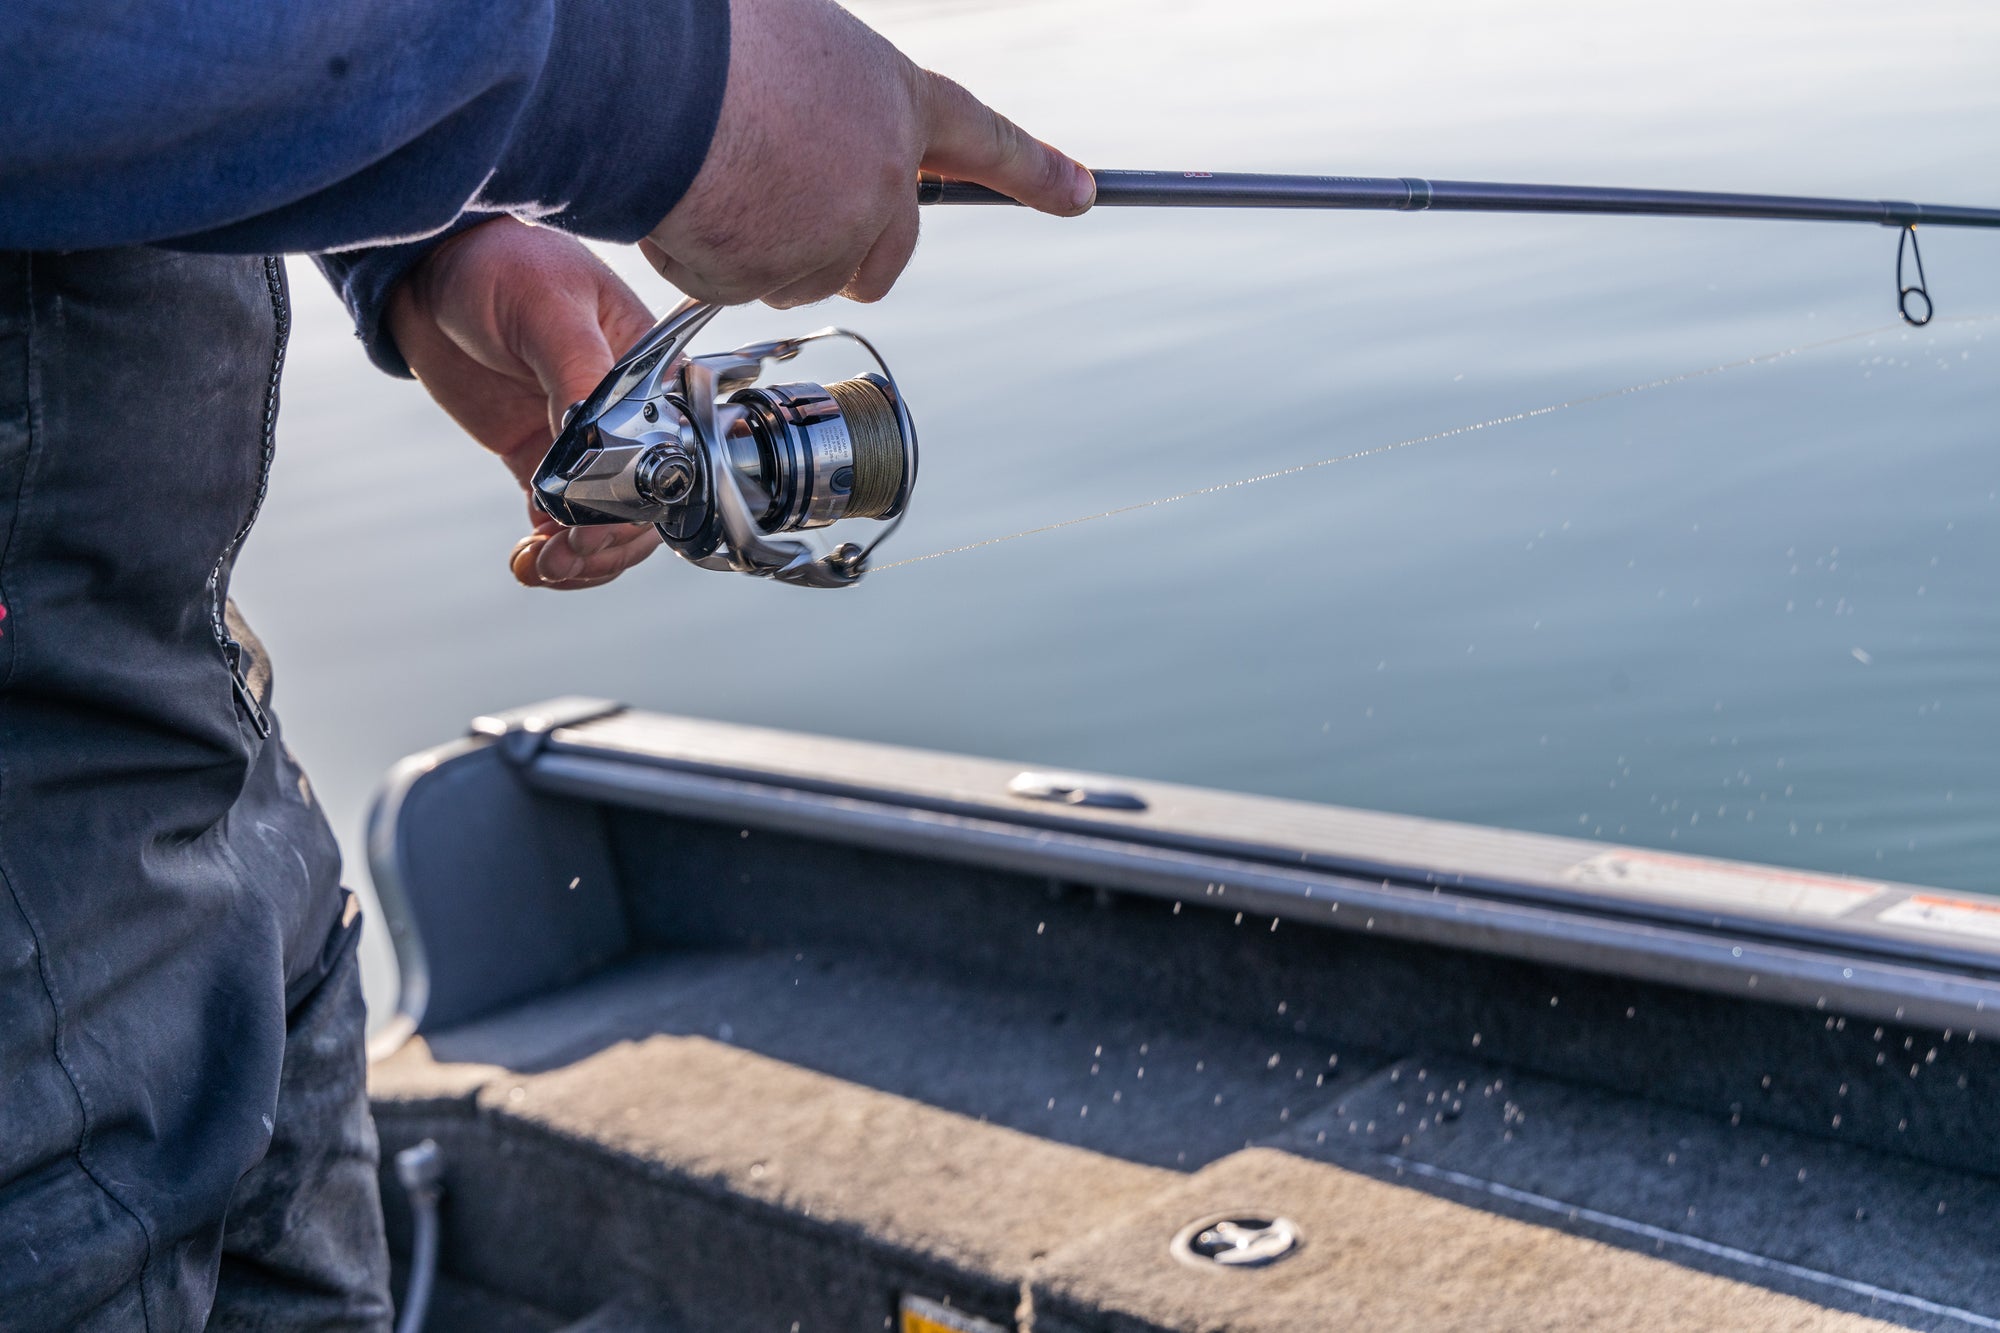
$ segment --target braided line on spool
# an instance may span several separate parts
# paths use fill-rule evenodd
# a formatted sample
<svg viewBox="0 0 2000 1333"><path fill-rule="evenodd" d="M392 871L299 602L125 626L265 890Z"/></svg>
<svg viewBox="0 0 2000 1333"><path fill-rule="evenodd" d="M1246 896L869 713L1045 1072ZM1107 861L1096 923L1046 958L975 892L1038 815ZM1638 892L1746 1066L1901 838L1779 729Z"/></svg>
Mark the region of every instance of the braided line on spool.
<svg viewBox="0 0 2000 1333"><path fill-rule="evenodd" d="M826 391L838 405L848 430L852 451L854 482L845 516L874 518L882 516L894 503L901 486L904 457L902 437L895 409L880 387L863 377L826 384Z"/></svg>

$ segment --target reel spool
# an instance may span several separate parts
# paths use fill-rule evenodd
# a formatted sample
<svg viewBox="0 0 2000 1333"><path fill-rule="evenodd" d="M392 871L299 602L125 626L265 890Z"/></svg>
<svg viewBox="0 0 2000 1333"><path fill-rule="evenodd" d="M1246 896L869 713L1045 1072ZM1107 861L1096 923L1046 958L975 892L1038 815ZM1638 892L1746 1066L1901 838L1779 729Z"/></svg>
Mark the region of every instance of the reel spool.
<svg viewBox="0 0 2000 1333"><path fill-rule="evenodd" d="M668 314L619 361L589 397L570 410L560 434L534 474L533 493L538 506L565 525L651 522L676 554L704 568L729 570L811 587L845 587L859 581L874 550L893 530L907 506L917 473L917 435L892 375L870 342L849 330L834 329L692 358L686 346L720 307L689 300ZM759 385L769 364L791 360L810 342L843 338L864 350L878 371L829 384L802 382ZM866 546L851 541L825 546L801 534L851 519L887 523Z"/></svg>

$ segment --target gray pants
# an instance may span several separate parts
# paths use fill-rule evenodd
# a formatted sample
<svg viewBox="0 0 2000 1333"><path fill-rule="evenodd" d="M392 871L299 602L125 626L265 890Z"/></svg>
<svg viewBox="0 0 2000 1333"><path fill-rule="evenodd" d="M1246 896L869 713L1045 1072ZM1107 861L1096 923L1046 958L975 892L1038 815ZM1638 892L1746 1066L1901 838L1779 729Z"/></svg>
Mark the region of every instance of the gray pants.
<svg viewBox="0 0 2000 1333"><path fill-rule="evenodd" d="M339 886L338 850L307 784L283 746L271 711L268 664L226 600L231 567L264 493L288 319L282 267L272 261L140 251L0 255L0 1329L383 1329L390 1319L373 1134L365 1099L354 910Z"/></svg>

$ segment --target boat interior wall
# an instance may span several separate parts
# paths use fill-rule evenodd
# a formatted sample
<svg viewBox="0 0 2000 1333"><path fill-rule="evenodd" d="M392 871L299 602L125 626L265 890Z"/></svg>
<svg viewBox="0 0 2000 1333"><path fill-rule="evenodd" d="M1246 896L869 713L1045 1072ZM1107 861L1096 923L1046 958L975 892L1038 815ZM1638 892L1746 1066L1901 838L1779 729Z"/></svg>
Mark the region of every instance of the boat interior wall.
<svg viewBox="0 0 2000 1333"><path fill-rule="evenodd" d="M1171 894L998 863L951 787L917 765L870 802L836 763L798 774L767 733L742 730L726 765L714 730L663 768L661 743L633 743L635 723L573 701L482 722L486 737L418 757L392 780L374 828L377 881L429 1002L409 1006L422 1035L375 1066L372 1084L386 1152L430 1136L448 1159L445 1278L432 1328L872 1329L892 1327L903 1295L933 1297L1002 1329L1050 1331L1430 1327L2000 1328L2000 1151L1990 1127L2000 1067L1989 1036L1699 988L1272 913L1223 886ZM1168 1254L1168 1238L1200 1214L1248 1208L1282 1211L1307 1237L1297 1254L1256 1272L1202 1272ZM930 831L921 841L809 832L771 793L797 790ZM1059 842L1060 827L1026 809L1020 826ZM1138 783L1157 811L1173 794Z"/></svg>
<svg viewBox="0 0 2000 1333"><path fill-rule="evenodd" d="M709 825L682 824L663 845L658 816L622 811L608 815L614 858L630 891L633 937L656 947L756 950L825 946L877 951L914 971L941 969L1006 991L1164 1010L1281 1039L1304 1037L1332 1048L1451 1053L1709 1111L1865 1143L1950 1164L2000 1171L2000 1142L1986 1110L2000 1099L2000 1042L1943 1041L1941 1034L1858 1023L1808 1010L1737 1000L1569 969L1346 932L1302 928L1221 908L1187 909L1141 896L963 868ZM1919 1078L1902 1059L1857 1111L1854 1081L1841 1072L1870 1066L1884 1048L1915 1057ZM719 903L714 885L733 886Z"/></svg>
<svg viewBox="0 0 2000 1333"><path fill-rule="evenodd" d="M425 943L419 970L427 979L426 1024L442 1027L547 991L588 973L633 948L624 899L615 879L602 811L592 804L553 798L530 789L496 746L465 762L441 764L409 788L401 813L396 880L412 887L412 906Z"/></svg>

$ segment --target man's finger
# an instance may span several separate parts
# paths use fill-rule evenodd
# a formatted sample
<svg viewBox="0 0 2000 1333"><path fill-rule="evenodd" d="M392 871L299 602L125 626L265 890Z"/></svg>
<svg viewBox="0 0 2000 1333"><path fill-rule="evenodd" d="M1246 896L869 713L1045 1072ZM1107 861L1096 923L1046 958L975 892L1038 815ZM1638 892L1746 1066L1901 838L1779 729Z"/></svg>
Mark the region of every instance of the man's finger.
<svg viewBox="0 0 2000 1333"><path fill-rule="evenodd" d="M538 532L517 542L508 560L515 579L525 586L565 589L598 586L647 558L661 543L657 530L645 525L609 525L565 530L552 534Z"/></svg>
<svg viewBox="0 0 2000 1333"><path fill-rule="evenodd" d="M926 71L923 75L928 144L921 166L948 176L985 185L1041 211L1068 217L1088 210L1095 197L1095 182L1086 168L992 111L954 81Z"/></svg>
<svg viewBox="0 0 2000 1333"><path fill-rule="evenodd" d="M552 434L560 429L561 416L571 404L588 396L613 363L614 354L594 310L580 304L561 302L538 313L529 335L518 339L520 356L542 389L548 401Z"/></svg>
<svg viewBox="0 0 2000 1333"><path fill-rule="evenodd" d="M570 405L590 395L619 355L653 324L651 312L634 292L607 270L596 274L595 300L580 291L570 300L546 305L527 318L516 340L521 355L548 397L552 432L560 430L561 418Z"/></svg>
<svg viewBox="0 0 2000 1333"><path fill-rule="evenodd" d="M828 298L842 291L856 272L860 261L850 257L836 261L806 277L777 289L761 298L765 304L775 309L783 310L811 304Z"/></svg>
<svg viewBox="0 0 2000 1333"><path fill-rule="evenodd" d="M856 302L874 302L883 298L908 264L918 242L919 210L912 199L906 207L900 208L887 229L879 236L859 267L839 293Z"/></svg>
<svg viewBox="0 0 2000 1333"><path fill-rule="evenodd" d="M652 310L621 282L604 290L600 298L600 324L614 358L622 355L658 322Z"/></svg>
<svg viewBox="0 0 2000 1333"><path fill-rule="evenodd" d="M755 300L779 285L784 280L763 266L740 266L741 271L722 278L714 278L669 255L650 239L641 239L638 247L662 278L689 297L720 305L739 305Z"/></svg>

